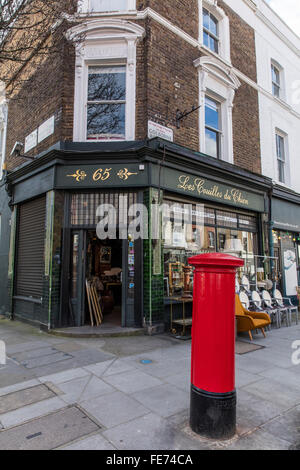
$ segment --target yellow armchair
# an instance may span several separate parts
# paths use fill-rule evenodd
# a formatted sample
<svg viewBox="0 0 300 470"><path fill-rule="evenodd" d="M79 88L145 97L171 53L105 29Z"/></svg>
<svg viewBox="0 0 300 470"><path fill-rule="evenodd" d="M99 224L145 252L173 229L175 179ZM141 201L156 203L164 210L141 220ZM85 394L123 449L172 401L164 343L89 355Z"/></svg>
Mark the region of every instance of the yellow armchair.
<svg viewBox="0 0 300 470"><path fill-rule="evenodd" d="M263 312L251 312L245 309L242 304L238 295L236 295L235 306L235 310L237 321L237 328L238 332L248 332L251 341L253 340L252 331L255 330L261 330L265 338L266 336L264 328L270 324L271 322L269 315Z"/></svg>

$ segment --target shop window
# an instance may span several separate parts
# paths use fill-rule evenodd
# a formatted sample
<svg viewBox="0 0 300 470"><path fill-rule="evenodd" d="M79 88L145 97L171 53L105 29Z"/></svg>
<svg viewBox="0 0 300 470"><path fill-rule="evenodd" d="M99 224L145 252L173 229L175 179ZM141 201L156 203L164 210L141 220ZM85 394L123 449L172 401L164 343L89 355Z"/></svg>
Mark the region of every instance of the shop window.
<svg viewBox="0 0 300 470"><path fill-rule="evenodd" d="M207 154L216 158L220 158L221 154L221 116L220 103L207 96L205 98L205 148Z"/></svg>
<svg viewBox="0 0 300 470"><path fill-rule="evenodd" d="M136 0L81 0L79 3L79 11L82 13L90 12L95 13L114 12L123 11L136 10Z"/></svg>
<svg viewBox="0 0 300 470"><path fill-rule="evenodd" d="M277 157L278 175L278 181L282 183L286 183L286 165L285 144L285 140L284 136L277 133L276 134L276 153Z"/></svg>
<svg viewBox="0 0 300 470"><path fill-rule="evenodd" d="M230 211L222 211L199 204L190 204L164 200L164 204L168 208L164 213L164 261L165 295L180 295L184 287L186 288L185 275L191 280L191 290L192 288L192 274L188 270L188 258L196 254L215 252L220 252L242 257L245 261L245 272L251 281L255 280L255 256L258 252L257 241L257 218L253 215L245 215Z"/></svg>
<svg viewBox="0 0 300 470"><path fill-rule="evenodd" d="M88 68L88 91L87 114L87 140L125 140L125 118L126 96L126 66L102 67L92 66Z"/></svg>

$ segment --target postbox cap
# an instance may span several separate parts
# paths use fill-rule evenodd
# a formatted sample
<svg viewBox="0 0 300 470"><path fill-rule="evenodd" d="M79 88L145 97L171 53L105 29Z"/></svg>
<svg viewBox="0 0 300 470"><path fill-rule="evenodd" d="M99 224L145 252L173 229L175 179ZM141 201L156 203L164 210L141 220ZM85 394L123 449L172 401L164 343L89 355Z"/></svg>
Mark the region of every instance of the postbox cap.
<svg viewBox="0 0 300 470"><path fill-rule="evenodd" d="M193 266L219 266L232 268L233 267L240 267L244 266L244 260L235 256L230 255L222 253L207 253L203 254L197 255L188 259L189 264Z"/></svg>

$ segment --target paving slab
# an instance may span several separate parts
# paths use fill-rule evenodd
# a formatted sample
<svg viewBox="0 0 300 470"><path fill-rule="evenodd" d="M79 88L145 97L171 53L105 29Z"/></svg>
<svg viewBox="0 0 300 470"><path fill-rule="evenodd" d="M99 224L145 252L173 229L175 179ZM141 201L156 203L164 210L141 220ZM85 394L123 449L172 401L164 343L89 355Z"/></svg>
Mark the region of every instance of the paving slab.
<svg viewBox="0 0 300 470"><path fill-rule="evenodd" d="M293 409L279 417L265 424L261 428L262 430L273 435L288 441L293 444L300 443L300 407L294 408Z"/></svg>
<svg viewBox="0 0 300 470"><path fill-rule="evenodd" d="M115 392L108 395L84 402L81 403L81 407L87 411L90 415L94 417L103 425L107 428L113 427L149 413L149 409L145 408L142 404L132 398L121 392Z"/></svg>
<svg viewBox="0 0 300 470"><path fill-rule="evenodd" d="M244 432L251 430L281 415L287 408L285 404L274 403L270 391L263 398L244 389L239 389L237 392L237 420L238 424Z"/></svg>
<svg viewBox="0 0 300 470"><path fill-rule="evenodd" d="M116 375L105 377L105 381L124 393L133 393L139 391L148 389L156 386L161 385L161 381L156 378L142 372L138 370L133 370L135 371L131 371Z"/></svg>
<svg viewBox="0 0 300 470"><path fill-rule="evenodd" d="M242 369L237 368L236 371L236 386L237 388L244 387L251 384L263 379L263 377L257 374L253 374L246 371Z"/></svg>
<svg viewBox="0 0 300 470"><path fill-rule="evenodd" d="M9 355L13 355L17 353L21 353L25 351L29 351L31 350L45 348L49 347L49 343L45 341L29 341L31 342L20 343L10 346L10 344L7 348L7 354Z"/></svg>
<svg viewBox="0 0 300 470"><path fill-rule="evenodd" d="M0 397L4 395L28 388L32 387L36 385L39 385L40 383L37 379L33 379L28 381L18 383L7 387L0 388Z"/></svg>
<svg viewBox="0 0 300 470"><path fill-rule="evenodd" d="M1 397L0 404L0 415L23 407L35 403L54 397L55 395L46 385L40 384L32 387L10 393Z"/></svg>
<svg viewBox="0 0 300 470"><path fill-rule="evenodd" d="M52 355L58 352L58 351L54 348L50 346L49 347L41 348L28 351L25 351L21 353L18 353L11 355L11 358L16 361L20 363L27 360L36 358L40 358L40 357Z"/></svg>
<svg viewBox="0 0 300 470"><path fill-rule="evenodd" d="M96 349L85 349L78 351L73 351L72 356L76 359L79 366L82 367L86 365L102 362L107 361L111 359L114 359L114 356L112 355Z"/></svg>
<svg viewBox="0 0 300 470"><path fill-rule="evenodd" d="M160 360L154 359L151 363L147 364L142 364L140 358L137 360L128 362L129 366L131 364L140 370L154 377L161 379L165 379L168 377L180 372L180 373L190 375L190 361L187 360L187 358L179 359L175 360L167 358L161 359ZM147 355L144 359L151 360Z"/></svg>
<svg viewBox="0 0 300 470"><path fill-rule="evenodd" d="M69 359L63 360L60 361L41 366L36 367L32 369L27 370L33 372L34 376L38 377L42 377L62 372L66 372L69 370L80 368L81 366L77 360L73 358Z"/></svg>
<svg viewBox="0 0 300 470"><path fill-rule="evenodd" d="M79 403L83 401L90 400L100 396L113 393L115 390L114 388L99 378L94 376L88 376L59 384L58 387L65 395L61 395L61 399L70 404L75 403Z"/></svg>
<svg viewBox="0 0 300 470"><path fill-rule="evenodd" d="M134 394L131 396L137 400L152 411L162 417L168 417L180 412L188 408L190 403L190 394L171 385L167 384L148 389Z"/></svg>
<svg viewBox="0 0 300 470"><path fill-rule="evenodd" d="M117 359L110 364L104 372L102 377L107 377L113 375L131 371L135 370L135 367L121 359Z"/></svg>
<svg viewBox="0 0 300 470"><path fill-rule="evenodd" d="M0 415L0 420L5 429L6 428L10 427L25 423L25 422L42 416L52 412L66 407L66 403L58 397L54 397L44 401L37 403Z"/></svg>
<svg viewBox="0 0 300 470"><path fill-rule="evenodd" d="M116 359L111 359L111 360L85 366L82 368L84 369L90 373L91 373L99 377L101 377L103 374L114 361Z"/></svg>
<svg viewBox="0 0 300 470"><path fill-rule="evenodd" d="M60 343L55 345L55 349L62 352L69 353L82 350L87 348L85 348L76 342L68 342L64 343Z"/></svg>
<svg viewBox="0 0 300 470"><path fill-rule="evenodd" d="M82 368L75 368L77 369L72 369L61 372L58 373L45 376L39 378L39 381L43 383L47 382L51 382L55 384L57 384L73 380L74 379L87 376L90 375L90 372Z"/></svg>
<svg viewBox="0 0 300 470"><path fill-rule="evenodd" d="M187 393L190 393L191 387L191 376L190 372L186 372L182 373L178 373L174 375L166 377L163 382L166 382Z"/></svg>
<svg viewBox="0 0 300 470"><path fill-rule="evenodd" d="M258 382L253 383L246 386L247 391L256 396L264 400L269 396L272 403L284 408L286 410L296 405L300 404L300 394L299 389L295 389L292 385L288 384L283 384L279 382L267 378L262 380Z"/></svg>
<svg viewBox="0 0 300 470"><path fill-rule="evenodd" d="M198 450L206 448L202 443L192 439L180 432L175 428L166 420L152 413L151 413L103 432L103 436L111 442L117 449L124 450Z"/></svg>
<svg viewBox="0 0 300 470"><path fill-rule="evenodd" d="M291 443L285 440L267 432L260 430L252 433L239 439L230 446L226 447L226 450L266 450L264 449L273 450L289 450L291 446Z"/></svg>
<svg viewBox="0 0 300 470"><path fill-rule="evenodd" d="M259 374L261 377L268 378L275 381L279 382L283 384L288 384L293 386L299 390L299 397L300 395L300 366L294 366L289 369L285 369L277 367L273 367L267 370L262 372Z"/></svg>
<svg viewBox="0 0 300 470"><path fill-rule="evenodd" d="M116 450L116 448L107 440L102 436L98 434L97 435L91 436L72 443L61 448L58 449L60 450L112 450Z"/></svg>
<svg viewBox="0 0 300 470"><path fill-rule="evenodd" d="M31 422L9 430L0 431L0 450L48 450L56 448L80 437L91 434L100 428L85 415L82 411L75 407L71 407L38 419Z"/></svg>
<svg viewBox="0 0 300 470"><path fill-rule="evenodd" d="M22 365L28 369L31 369L43 366L45 365L54 364L58 362L64 361L68 359L72 359L72 356L66 353L57 352L50 355L47 355L28 360L22 361Z"/></svg>
<svg viewBox="0 0 300 470"><path fill-rule="evenodd" d="M2 388L6 387L29 380L33 379L35 377L35 373L31 370L27 370L25 367L15 364L9 363L5 366L0 368L0 387Z"/></svg>

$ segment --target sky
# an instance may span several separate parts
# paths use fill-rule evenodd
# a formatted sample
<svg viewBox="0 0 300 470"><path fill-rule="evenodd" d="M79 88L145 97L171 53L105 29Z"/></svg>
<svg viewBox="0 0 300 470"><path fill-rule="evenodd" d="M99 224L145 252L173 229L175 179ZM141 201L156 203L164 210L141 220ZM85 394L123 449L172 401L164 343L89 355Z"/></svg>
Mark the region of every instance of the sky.
<svg viewBox="0 0 300 470"><path fill-rule="evenodd" d="M266 0L269 4L294 31L300 36L300 0Z"/></svg>

